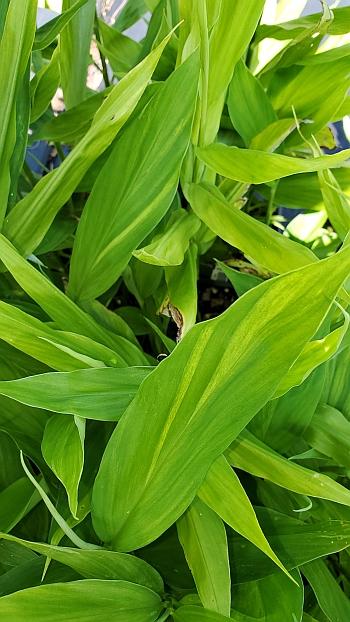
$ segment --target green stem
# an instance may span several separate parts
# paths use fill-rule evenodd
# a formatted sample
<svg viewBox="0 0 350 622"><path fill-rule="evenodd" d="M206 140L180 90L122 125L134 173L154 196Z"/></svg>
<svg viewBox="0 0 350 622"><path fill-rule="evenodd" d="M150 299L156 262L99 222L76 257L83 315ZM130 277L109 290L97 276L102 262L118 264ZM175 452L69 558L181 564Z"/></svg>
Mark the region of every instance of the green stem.
<svg viewBox="0 0 350 622"><path fill-rule="evenodd" d="M169 617L171 613L171 611L172 610L168 609L159 617L161 618L158 618L157 622L165 622Z"/></svg>
<svg viewBox="0 0 350 622"><path fill-rule="evenodd" d="M110 82L109 80L107 66L104 55L103 54L101 50L101 40L98 22L98 18L96 13L95 18L95 33L96 39L99 45L98 48L101 61L103 78L105 83L106 88L110 86Z"/></svg>

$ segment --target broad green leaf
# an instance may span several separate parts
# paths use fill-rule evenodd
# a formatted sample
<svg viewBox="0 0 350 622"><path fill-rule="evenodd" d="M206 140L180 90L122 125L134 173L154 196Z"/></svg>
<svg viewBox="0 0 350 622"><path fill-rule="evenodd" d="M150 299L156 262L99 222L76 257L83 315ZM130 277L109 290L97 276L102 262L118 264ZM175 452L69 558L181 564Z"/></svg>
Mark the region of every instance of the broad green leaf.
<svg viewBox="0 0 350 622"><path fill-rule="evenodd" d="M78 501L78 490L84 464L84 449L85 427L84 423L77 417L63 417L59 414L51 416L48 421L45 428L42 444L42 451L45 461L66 489L70 510L73 516L77 519Z"/></svg>
<svg viewBox="0 0 350 622"><path fill-rule="evenodd" d="M219 11L210 35L209 46L209 65L208 90L207 117L205 127L205 139L204 144L210 144L214 140L219 127L220 119L227 89L234 73L235 67L247 48L253 35L263 10L264 0L246 0L245 4L239 3L232 4L231 0L222 0Z"/></svg>
<svg viewBox="0 0 350 622"><path fill-rule="evenodd" d="M305 434L305 438L310 445L322 453L331 458L338 464L350 468L350 444L349 440L350 424L349 422L340 411L326 404L323 404L318 407L314 416Z"/></svg>
<svg viewBox="0 0 350 622"><path fill-rule="evenodd" d="M81 622L103 622L107 619L116 619L120 622L155 622L162 607L159 596L149 589L140 585L123 581L109 581L92 579L65 583L59 583L31 588L0 598L0 614L4 622L9 622L14 619L18 622L46 622L48 618L53 622L67 621L73 616Z"/></svg>
<svg viewBox="0 0 350 622"><path fill-rule="evenodd" d="M167 266L180 265L184 260L184 256L189 245L190 238L195 235L201 223L194 214L188 213L185 210L181 209L175 211L171 216L164 231L154 237L150 244L133 252L134 256L143 262L161 266Z"/></svg>
<svg viewBox="0 0 350 622"><path fill-rule="evenodd" d="M348 250L346 248L333 257L268 281L248 292L219 317L195 326L172 352L144 382L109 441L94 485L92 514L95 529L101 540L112 543L119 550L130 550L143 546L157 537L179 517L192 501L210 466L232 442L260 409L270 399L281 379L321 323L349 270ZM332 483L340 498L348 501L350 493L337 484Z"/></svg>
<svg viewBox="0 0 350 622"><path fill-rule="evenodd" d="M324 203L328 216L334 228L342 240L345 238L350 228L350 205L349 200L342 190L332 172L328 170L319 171L318 175L320 186Z"/></svg>
<svg viewBox="0 0 350 622"><path fill-rule="evenodd" d="M47 109L58 87L60 79L59 57L57 47L52 56L50 62L46 65L43 66L31 81L30 85L31 89L31 97L32 101L30 121L33 123L42 116Z"/></svg>
<svg viewBox="0 0 350 622"><path fill-rule="evenodd" d="M306 378L311 374L314 369L334 356L338 351L344 340L349 328L349 315L344 315L345 320L343 325L337 328L321 339L312 341L307 344L297 359L281 382L276 392L274 397L279 397L286 393L293 387L297 386L303 383Z"/></svg>
<svg viewBox="0 0 350 622"><path fill-rule="evenodd" d="M207 147L197 149L197 155L202 161L221 175L239 181L251 184L257 184L264 183L295 174L322 170L344 166L345 162L350 156L350 148L334 155L326 155L308 159L293 157L250 149L243 149L233 146L227 146L223 144L214 144Z"/></svg>
<svg viewBox="0 0 350 622"><path fill-rule="evenodd" d="M146 13L149 2L146 3L145 0L127 0L123 4L118 12L115 23L113 24L114 28L121 32L129 28L136 22ZM156 4L157 4L157 0L154 0ZM153 7L150 9L153 10Z"/></svg>
<svg viewBox="0 0 350 622"><path fill-rule="evenodd" d="M167 284L168 294L168 299L163 304L162 313L167 312L175 322L178 328L178 339L181 339L196 322L197 310L197 248L195 244L191 244L185 255L184 261L180 266L168 267L165 270L165 276Z"/></svg>
<svg viewBox="0 0 350 622"><path fill-rule="evenodd" d="M174 72L146 108L143 114L132 123L115 146L108 161L102 170L86 204L78 227L70 266L69 293L75 299L94 299L109 288L121 274L129 261L134 250L159 222L170 206L176 191L181 164L189 142L197 90L198 74L198 56L194 55ZM128 163L127 169L119 165L123 161ZM116 171L111 180L110 174L111 169Z"/></svg>
<svg viewBox="0 0 350 622"><path fill-rule="evenodd" d="M76 2L68 9L39 28L36 32L33 46L33 50L40 50L49 46L55 39L76 13L88 0L76 0Z"/></svg>
<svg viewBox="0 0 350 622"><path fill-rule="evenodd" d="M2 224L6 211L7 204L11 181L10 176L10 162L16 143L16 102L19 95L19 90L26 71L30 57L31 49L34 38L36 18L36 3L31 0L13 0L9 5L0 44L0 56L1 60L0 79L0 90L2 94L0 104L0 223Z"/></svg>
<svg viewBox="0 0 350 622"><path fill-rule="evenodd" d="M233 608L231 617L238 622L282 622L282 620L293 622L301 622L303 612L304 596L304 586L299 571L297 570L292 573L295 583L281 573L275 574L260 580L235 586Z"/></svg>
<svg viewBox="0 0 350 622"><path fill-rule="evenodd" d="M20 522L20 520L34 508L40 500L40 498L30 481L25 477L20 477L3 490L0 493L0 529L5 532L10 531Z"/></svg>
<svg viewBox="0 0 350 622"><path fill-rule="evenodd" d="M227 103L232 124L244 140L246 146L249 146L253 138L268 126L278 120L277 116L267 95L262 85L256 77L251 73L242 60L237 63L230 86Z"/></svg>
<svg viewBox="0 0 350 622"><path fill-rule="evenodd" d="M345 549L349 546L350 536L350 521L338 520L326 520L313 523L305 523L300 520L288 517L275 511L265 508L258 508L257 513L267 538L285 566L290 570L310 561L320 558ZM233 563L231 568L233 584L256 580L277 572L277 566L259 550L239 536L234 536L229 539L230 557L234 560L239 560L239 564Z"/></svg>
<svg viewBox="0 0 350 622"><path fill-rule="evenodd" d="M88 65L90 61L90 48L93 29L96 5L95 0L87 0L79 11L67 22L60 35L59 46L61 81L63 91L65 106L68 109L78 104L86 98L87 94L86 86ZM63 11L68 11L74 7L76 0L63 0L62 7Z"/></svg>
<svg viewBox="0 0 350 622"><path fill-rule="evenodd" d="M330 622L347 622L350 615L350 601L337 582L337 581L323 560L315 560L301 567L302 574L306 577L314 592L320 607Z"/></svg>
<svg viewBox="0 0 350 622"><path fill-rule="evenodd" d="M8 381L0 381L0 393L21 403L59 413L76 415L83 418L104 421L117 421L126 409L134 397L141 383L148 375L152 371L152 367L142 367L112 368L107 367L98 369L87 369L64 373L55 372L36 375Z"/></svg>
<svg viewBox="0 0 350 622"><path fill-rule="evenodd" d="M350 491L326 475L305 468L285 458L254 437L251 433L244 431L231 447L226 451L226 457L231 464L256 476L269 480L282 487L307 496L317 497L350 506Z"/></svg>
<svg viewBox="0 0 350 622"><path fill-rule="evenodd" d="M112 89L109 95L95 115L90 129L79 143L59 167L41 179L32 191L16 205L9 215L4 226L4 233L24 255L30 255L42 240L59 210L68 200L80 181L91 165L105 150L111 143L119 131L128 119L142 95L151 77L170 35L168 35L159 46Z"/></svg>
<svg viewBox="0 0 350 622"><path fill-rule="evenodd" d="M198 491L198 496L231 527L241 535L253 543L269 557L275 562L278 567L285 571L283 566L266 539L262 531L251 503L239 479L226 460L222 455L211 467L207 474L205 479Z"/></svg>
<svg viewBox="0 0 350 622"><path fill-rule="evenodd" d="M200 607L188 605L179 607L173 614L174 622L223 622L231 620L232 618L211 611L205 610Z"/></svg>
<svg viewBox="0 0 350 622"><path fill-rule="evenodd" d="M187 510L177 522L178 535L196 584L197 590L204 607L223 615L230 615L231 591L230 574L226 534L224 526L218 515L203 502L196 497Z"/></svg>
<svg viewBox="0 0 350 622"><path fill-rule="evenodd" d="M104 550L83 550L74 548L54 546L49 544L27 541L12 535L0 534L0 538L17 543L22 546L37 553L48 557L69 566L85 578L89 579L122 580L140 584L162 594L164 588L162 580L157 571L144 561L135 556Z"/></svg>
<svg viewBox="0 0 350 622"><path fill-rule="evenodd" d="M293 241L235 207L229 204L217 187L206 184L193 184L186 189L191 206L199 218L213 231L223 239L266 268L274 272L281 273L286 272L316 261L316 257L310 249Z"/></svg>
<svg viewBox="0 0 350 622"><path fill-rule="evenodd" d="M19 254L8 240L0 234L0 258L21 287L28 293L58 325L60 329L75 332L95 340L116 351L116 360L121 360L130 365L146 364L147 360L136 345L129 342L125 337L116 335L96 321L69 298Z"/></svg>

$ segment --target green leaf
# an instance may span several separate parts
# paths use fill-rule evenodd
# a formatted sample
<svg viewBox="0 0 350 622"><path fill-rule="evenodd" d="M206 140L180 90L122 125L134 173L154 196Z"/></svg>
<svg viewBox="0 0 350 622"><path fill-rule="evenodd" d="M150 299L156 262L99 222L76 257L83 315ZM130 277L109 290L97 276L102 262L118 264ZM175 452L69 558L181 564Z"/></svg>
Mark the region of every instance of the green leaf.
<svg viewBox="0 0 350 622"><path fill-rule="evenodd" d="M19 95L19 90L29 62L32 44L34 39L37 4L31 0L13 0L10 4L6 15L6 19L0 43L1 68L0 73L0 90L2 94L0 105L0 221L1 225L5 216L10 186L10 162L16 143L16 101Z"/></svg>
<svg viewBox="0 0 350 622"><path fill-rule="evenodd" d="M220 4L218 14L210 34L209 47L209 65L208 90L207 117L205 127L205 144L212 143L219 128L220 119L227 89L229 85L237 63L243 55L249 44L260 18L264 4L264 0L247 0L244 4L238 3L233 6L231 0L223 0Z"/></svg>
<svg viewBox="0 0 350 622"><path fill-rule="evenodd" d="M4 233L24 255L29 256L42 240L59 210L68 200L80 181L91 165L106 149L126 122L140 99L151 77L163 50L170 36L169 34L158 47L115 86L95 115L91 127L79 143L59 167L41 179L30 193L16 205L9 215L4 225Z"/></svg>
<svg viewBox="0 0 350 622"><path fill-rule="evenodd" d="M284 575L279 573L254 582L244 583L235 587L235 597L231 617L238 622L252 622L257 620L260 622L280 622L283 620L294 622L301 622L303 613L304 595L304 586L299 571L294 571L292 575L295 581L294 583Z"/></svg>
<svg viewBox="0 0 350 622"><path fill-rule="evenodd" d="M223 272L234 288L239 297L254 287L255 287L263 282L263 279L255 275L250 273L237 270L220 261L216 260L216 262L221 271Z"/></svg>
<svg viewBox="0 0 350 622"><path fill-rule="evenodd" d="M157 537L179 517L193 499L210 466L228 446L272 395L281 379L320 324L349 270L347 248L333 257L269 281L249 291L218 318L195 326L172 352L144 382L109 441L94 485L92 514L95 529L100 538L120 550L130 550L143 546ZM348 500L349 493L334 483L339 496Z"/></svg>
<svg viewBox="0 0 350 622"><path fill-rule="evenodd" d="M305 523L301 520L290 518L278 512L265 508L257 508L258 516L267 538L286 568L290 570L310 561L345 549L349 546L350 536L350 522L342 520L326 520L313 523ZM234 536L229 539L230 558L234 560L239 559L239 564L232 564L232 583L239 584L262 578L277 572L277 566L260 551L250 543L239 536Z"/></svg>
<svg viewBox="0 0 350 622"><path fill-rule="evenodd" d="M198 496L231 527L241 535L253 543L269 557L286 573L285 569L267 541L262 531L251 503L239 479L226 460L222 455L211 467L207 474L205 479L198 491Z"/></svg>
<svg viewBox="0 0 350 622"><path fill-rule="evenodd" d="M284 394L292 388L303 383L308 376L320 365L335 356L342 345L348 332L349 326L349 315L344 313L345 320L343 325L337 328L321 339L312 341L306 345L300 355L281 382L276 392L274 397L279 397Z"/></svg>
<svg viewBox="0 0 350 622"><path fill-rule="evenodd" d="M254 437L251 433L244 431L226 453L226 457L231 464L256 476L269 480L282 487L304 495L329 500L350 506L350 491L326 475L305 468L285 458Z"/></svg>
<svg viewBox="0 0 350 622"><path fill-rule="evenodd" d="M343 241L350 229L350 207L349 200L342 190L335 177L330 170L319 171L318 175L320 186L324 203L328 216L334 228Z"/></svg>
<svg viewBox="0 0 350 622"><path fill-rule="evenodd" d="M119 622L155 622L161 609L161 602L159 596L147 588L136 584L123 581L109 581L93 579L48 585L31 588L0 598L0 614L5 622L14 619L18 622L46 622L49 617L52 622L66 621L73 616L81 622L102 622L103 620L117 618Z"/></svg>
<svg viewBox="0 0 350 622"><path fill-rule="evenodd" d="M36 32L33 46L33 50L40 50L49 46L55 39L76 13L88 0L77 0L71 7L39 28Z"/></svg>
<svg viewBox="0 0 350 622"><path fill-rule="evenodd" d="M148 375L152 371L151 367L105 368L96 369L87 369L64 373L48 373L26 377L10 381L0 381L0 393L27 405L59 413L76 415L83 418L104 421L117 421L121 416L134 397L140 384Z"/></svg>
<svg viewBox="0 0 350 622"><path fill-rule="evenodd" d="M157 571L144 561L135 556L104 550L83 550L74 548L54 546L49 544L27 541L12 535L0 534L0 538L8 541L17 543L22 546L39 554L46 556L70 567L85 578L89 579L122 580L140 584L153 590L161 594L164 588L162 580Z"/></svg>
<svg viewBox="0 0 350 622"><path fill-rule="evenodd" d="M170 206L176 191L181 164L189 142L197 90L198 74L198 57L194 55L174 72L146 108L143 114L131 124L117 143L101 173L85 206L78 228L72 255L68 291L74 299L94 299L108 289L120 275L129 261L134 250L159 222ZM127 171L117 166L121 159L128 162ZM116 171L111 181L110 169Z"/></svg>
<svg viewBox="0 0 350 622"><path fill-rule="evenodd" d="M126 366L125 361L106 347L88 338L78 334L60 331L54 329L34 317L7 303L0 301L0 338L22 351L52 368L62 371L69 371L91 367L118 366Z"/></svg>
<svg viewBox="0 0 350 622"><path fill-rule="evenodd" d="M199 499L195 498L191 505L177 522L178 535L189 566L193 575L200 598L204 607L228 616L230 612L231 594L230 571L229 565L226 532L222 522L215 512Z"/></svg>
<svg viewBox="0 0 350 622"><path fill-rule="evenodd" d="M230 85L227 103L230 116L233 125L244 140L246 146L249 146L253 138L268 126L278 120L277 116L267 95L262 85L257 78L253 75L242 61L238 61Z"/></svg>
<svg viewBox="0 0 350 622"><path fill-rule="evenodd" d="M59 57L61 76L61 83L63 91L65 106L68 109L78 104L86 98L87 94L87 90L86 86L88 65L90 61L90 48L93 30L96 5L95 0L87 0L79 11L67 22L60 35L59 46ZM75 6L77 0L63 0L62 7L63 11L68 11Z"/></svg>
<svg viewBox="0 0 350 622"><path fill-rule="evenodd" d="M129 37L123 34L114 28L111 27L102 20L98 20L98 24L99 30L102 40L100 47L104 55L107 57L114 74L118 76L123 75L132 69L137 63L141 54L141 45Z"/></svg>
<svg viewBox="0 0 350 622"><path fill-rule="evenodd" d="M26 477L20 477L0 492L0 530L5 532L10 531L19 523L21 519L25 516L37 505L40 500L39 496L32 484Z"/></svg>
<svg viewBox="0 0 350 622"><path fill-rule="evenodd" d="M202 161L221 175L244 183L255 184L264 183L295 174L323 170L329 168L335 168L343 166L346 161L350 156L350 149L331 155L326 155L308 159L293 157L250 149L243 149L233 146L227 146L223 144L214 144L207 147L197 149L197 155Z"/></svg>
<svg viewBox="0 0 350 622"><path fill-rule="evenodd" d="M173 615L174 622L224 622L233 618L225 616L211 611L205 610L200 607L188 605L182 606L175 610Z"/></svg>
<svg viewBox="0 0 350 622"><path fill-rule="evenodd" d="M165 270L165 275L168 293L168 298L162 308L162 313L168 313L176 323L178 330L177 338L180 340L196 322L197 310L197 258L198 250L195 244L191 244L185 255L184 261L180 266L168 267Z"/></svg>
<svg viewBox="0 0 350 622"><path fill-rule="evenodd" d="M350 423L339 410L325 404L321 404L317 409L305 434L305 438L311 446L327 456L333 459L336 463L350 469L350 456L349 451L350 445L349 441Z"/></svg>
<svg viewBox="0 0 350 622"><path fill-rule="evenodd" d="M150 244L133 252L134 256L143 262L161 266L169 266L180 265L184 260L184 256L189 245L190 238L195 235L200 225L200 222L193 213L189 213L182 209L174 211L170 217L165 230L154 237Z"/></svg>
<svg viewBox="0 0 350 622"><path fill-rule="evenodd" d="M45 461L61 482L65 488L68 496L69 507L73 517L77 518L78 502L78 490L84 464L84 448L85 426L83 422L77 417L63 417L60 415L53 415L48 421L45 428L42 444L42 451Z"/></svg>
<svg viewBox="0 0 350 622"><path fill-rule="evenodd" d="M271 271L278 273L286 272L316 261L316 257L310 249L289 239L228 203L217 187L206 184L193 184L187 188L187 193L191 206L199 218L213 231L228 243L242 251L245 255Z"/></svg>
<svg viewBox="0 0 350 622"><path fill-rule="evenodd" d="M330 622L347 622L350 615L350 601L341 588L323 560L316 560L301 567L302 572L311 586L314 592L320 607Z"/></svg>
<svg viewBox="0 0 350 622"><path fill-rule="evenodd" d="M32 80L30 81L32 103L30 121L33 123L42 116L47 109L58 87L60 79L60 73L58 48L53 52L50 62L42 67Z"/></svg>
<svg viewBox="0 0 350 622"><path fill-rule="evenodd" d="M131 365L146 364L147 360L136 345L131 343L123 336L114 335L111 331L105 328L79 307L43 275L21 256L4 236L0 234L0 258L21 287L28 293L57 324L60 329L75 332L90 338L116 351L116 359Z"/></svg>

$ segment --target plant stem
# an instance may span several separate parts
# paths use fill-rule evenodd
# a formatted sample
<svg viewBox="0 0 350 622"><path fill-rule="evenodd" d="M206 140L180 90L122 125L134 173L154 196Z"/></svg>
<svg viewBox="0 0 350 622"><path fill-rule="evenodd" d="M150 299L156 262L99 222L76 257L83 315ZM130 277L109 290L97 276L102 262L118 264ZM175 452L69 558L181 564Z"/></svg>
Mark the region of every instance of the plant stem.
<svg viewBox="0 0 350 622"><path fill-rule="evenodd" d="M96 13L95 18L95 32L96 40L99 45L98 46L99 53L101 61L103 78L105 83L106 88L110 86L110 81L109 81L107 65L105 59L105 58L100 48L101 43L100 30L99 32L98 18Z"/></svg>

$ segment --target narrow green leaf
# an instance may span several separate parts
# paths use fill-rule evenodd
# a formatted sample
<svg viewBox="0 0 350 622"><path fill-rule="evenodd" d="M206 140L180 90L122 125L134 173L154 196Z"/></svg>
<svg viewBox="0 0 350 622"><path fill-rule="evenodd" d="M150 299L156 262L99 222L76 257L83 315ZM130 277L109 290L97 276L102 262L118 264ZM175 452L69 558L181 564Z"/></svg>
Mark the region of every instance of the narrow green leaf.
<svg viewBox="0 0 350 622"><path fill-rule="evenodd" d="M92 512L94 526L100 538L120 550L130 550L143 546L165 531L184 511L193 499L209 468L272 395L281 379L326 315L333 299L349 271L349 250L345 248L333 257L268 281L246 293L221 316L193 327L177 347L144 382L109 441L94 485ZM350 493L334 483L338 495L348 501Z"/></svg>
<svg viewBox="0 0 350 622"><path fill-rule="evenodd" d="M118 366L126 366L125 361L111 350L84 336L56 330L30 315L7 303L0 301L0 338L29 355L44 363L50 367L62 371L69 371L91 367Z"/></svg>
<svg viewBox="0 0 350 622"><path fill-rule="evenodd" d="M177 522L178 535L189 566L193 575L200 598L204 607L208 609L224 615L230 615L231 592L230 573L226 534L224 526L218 515L199 499L195 498L191 505Z"/></svg>
<svg viewBox="0 0 350 622"><path fill-rule="evenodd" d="M93 299L107 290L124 270L134 250L159 222L170 206L176 191L181 164L189 142L198 83L198 58L195 54L176 70L153 98L142 115L132 123L115 146L108 161L102 170L84 209L77 231L70 268L69 293L75 299ZM117 164L121 161L128 161L127 171ZM111 181L110 169L116 170Z"/></svg>
<svg viewBox="0 0 350 622"><path fill-rule="evenodd" d="M98 369L87 369L64 373L48 373L25 377L10 381L0 381L0 393L27 405L59 413L76 415L83 418L104 421L117 421L121 416L134 397L141 383L148 375L152 371L152 367L142 367L112 368L107 367Z"/></svg>
<svg viewBox="0 0 350 622"><path fill-rule="evenodd" d="M57 324L62 330L73 331L99 342L116 351L117 359L121 360L130 365L147 364L147 360L136 345L131 343L123 336L114 335L111 331L104 327L81 309L69 298L19 254L8 240L0 233L0 258L21 287L28 293Z"/></svg>
<svg viewBox="0 0 350 622"><path fill-rule="evenodd" d="M223 622L233 619L230 617L225 616L211 611L205 610L200 607L188 605L177 608L173 615L174 622Z"/></svg>
<svg viewBox="0 0 350 622"><path fill-rule="evenodd" d="M317 450L333 459L336 463L350 469L350 444L349 440L350 426L349 422L340 411L325 404L323 404L318 407L314 416L309 426L306 431L305 436L308 443Z"/></svg>
<svg viewBox="0 0 350 622"><path fill-rule="evenodd" d="M283 395L293 387L297 386L303 383L313 370L333 357L341 347L349 328L349 316L344 314L345 318L344 324L321 339L312 341L307 344L297 359L281 382L276 392L274 397L279 397Z"/></svg>
<svg viewBox="0 0 350 622"><path fill-rule="evenodd" d="M254 437L250 432L244 431L231 447L226 451L226 457L231 464L256 476L269 480L282 487L303 495L325 499L350 506L350 491L326 475L305 468L285 458Z"/></svg>
<svg viewBox="0 0 350 622"><path fill-rule="evenodd" d="M84 464L84 447L85 427L78 417L63 417L60 415L53 415L48 421L45 428L42 444L42 451L45 461L61 482L65 488L68 496L69 507L73 517L77 518L78 500L78 490Z"/></svg>
<svg viewBox="0 0 350 622"><path fill-rule="evenodd" d="M58 168L42 178L28 195L18 203L9 215L4 226L4 233L24 255L28 256L32 253L42 240L59 210L68 200L80 181L91 165L105 150L109 146L136 106L144 91L152 75L163 50L169 39L169 34L158 47L115 86L95 115L91 128Z"/></svg>
<svg viewBox="0 0 350 622"><path fill-rule="evenodd" d="M165 270L165 276L167 284L168 294L168 298L163 305L162 313L167 312L175 322L178 328L178 340L181 339L196 322L197 310L197 258L198 250L195 244L191 244L185 256L184 261L180 266L168 267Z"/></svg>
<svg viewBox="0 0 350 622"><path fill-rule="evenodd" d="M268 126L278 120L277 116L267 95L262 85L256 77L251 73L242 60L236 65L230 85L227 103L230 116L233 125L244 140L246 146L249 146L253 138Z"/></svg>
<svg viewBox="0 0 350 622"><path fill-rule="evenodd" d="M60 35L59 46L59 57L61 77L61 83L63 91L65 106L68 109L78 104L86 98L87 94L87 90L86 86L88 65L90 61L90 48L92 36L96 6L95 0L87 0L82 6L78 13L71 17L62 30ZM63 11L68 11L74 7L76 0L63 0L62 7Z"/></svg>
<svg viewBox="0 0 350 622"><path fill-rule="evenodd" d="M284 236L228 203L217 187L206 184L192 184L187 190L191 206L199 218L204 221L207 226L224 240L245 253L249 257L271 271L281 273L298 268L316 261L316 257L312 251L306 247L295 242Z"/></svg>
<svg viewBox="0 0 350 622"><path fill-rule="evenodd" d="M10 531L19 523L21 519L25 516L37 505L40 500L40 497L27 477L20 477L0 492L0 529L5 532Z"/></svg>
<svg viewBox="0 0 350 622"><path fill-rule="evenodd" d="M304 597L304 588L300 572L297 570L292 573L294 583L284 575L280 573L264 578L260 580L235 586L235 597L231 617L238 622L252 622L258 620L261 622L280 622L283 620L293 622L301 622L303 613Z"/></svg>
<svg viewBox="0 0 350 622"><path fill-rule="evenodd" d="M66 583L59 583L31 588L0 598L0 614L4 622L9 622L14 619L18 622L46 622L48 618L53 622L67 621L73 616L81 622L99 622L115 618L120 622L155 622L162 607L159 596L147 588L136 584L123 581L108 581L91 579Z"/></svg>
<svg viewBox="0 0 350 622"><path fill-rule="evenodd" d="M227 89L230 83L236 64L240 60L249 44L260 18L264 4L264 0L247 0L244 4L238 3L232 4L231 0L223 0L220 4L220 8L210 35L209 48L209 66L207 118L205 129L205 145L213 142L219 127L220 119Z"/></svg>
<svg viewBox="0 0 350 622"><path fill-rule="evenodd" d="M275 511L265 508L258 508L257 513L266 536L286 568L290 570L312 560L344 550L349 546L350 536L350 522L342 520L326 520L313 523L307 523L298 519L288 517ZM229 540L230 556L233 560L239 559L239 564L232 564L232 584L238 584L262 578L276 572L277 568L275 564L253 545L238 535Z"/></svg>
<svg viewBox="0 0 350 622"><path fill-rule="evenodd" d="M51 59L48 64L43 66L31 81L30 85L31 89L31 97L32 101L30 121L33 123L42 116L47 109L59 85L60 77L59 58L58 49L56 48L53 53Z"/></svg>
<svg viewBox="0 0 350 622"><path fill-rule="evenodd" d="M322 170L344 166L345 162L350 156L350 148L337 154L320 156L310 159L304 159L250 149L243 149L233 146L227 146L223 144L214 144L207 147L197 149L198 157L206 164L220 174L231 179L251 184L257 184L264 183L291 175Z"/></svg>
<svg viewBox="0 0 350 622"><path fill-rule="evenodd" d="M49 46L55 39L76 13L88 0L76 0L76 2L68 9L39 28L36 32L33 46L33 50L40 50Z"/></svg>
<svg viewBox="0 0 350 622"><path fill-rule="evenodd" d="M198 496L229 525L241 535L253 543L269 557L281 569L286 572L285 568L271 548L262 531L251 503L239 479L226 460L222 455L220 458L216 460L209 470L203 483L198 491Z"/></svg>
<svg viewBox="0 0 350 622"><path fill-rule="evenodd" d="M301 571L311 586L314 592L320 607L330 622L347 622L350 615L350 601L341 588L323 560L315 560L301 567Z"/></svg>
<svg viewBox="0 0 350 622"><path fill-rule="evenodd" d="M343 241L350 229L350 205L348 197L344 193L332 172L328 170L319 171L318 175L320 186L324 203L328 216L334 228Z"/></svg>
<svg viewBox="0 0 350 622"><path fill-rule="evenodd" d="M54 546L49 544L27 541L12 535L0 534L0 538L8 541L17 543L22 546L39 554L46 556L70 567L87 579L121 580L128 581L142 585L151 589L161 594L164 588L162 580L157 571L144 561L133 555L129 555L105 550L83 550L74 548Z"/></svg>
<svg viewBox="0 0 350 622"><path fill-rule="evenodd" d="M190 238L195 235L201 223L194 214L189 213L182 209L178 209L172 214L168 222L164 231L154 237L150 244L133 252L133 256L142 261L153 265L166 266L180 265L184 260L184 256L189 245Z"/></svg>
<svg viewBox="0 0 350 622"><path fill-rule="evenodd" d="M4 29L0 42L0 56L1 60L0 79L0 90L2 94L0 102L0 221L1 225L5 216L10 186L10 162L16 142L16 103L21 83L24 77L30 57L32 45L34 39L37 4L31 0L12 0L7 11Z"/></svg>

